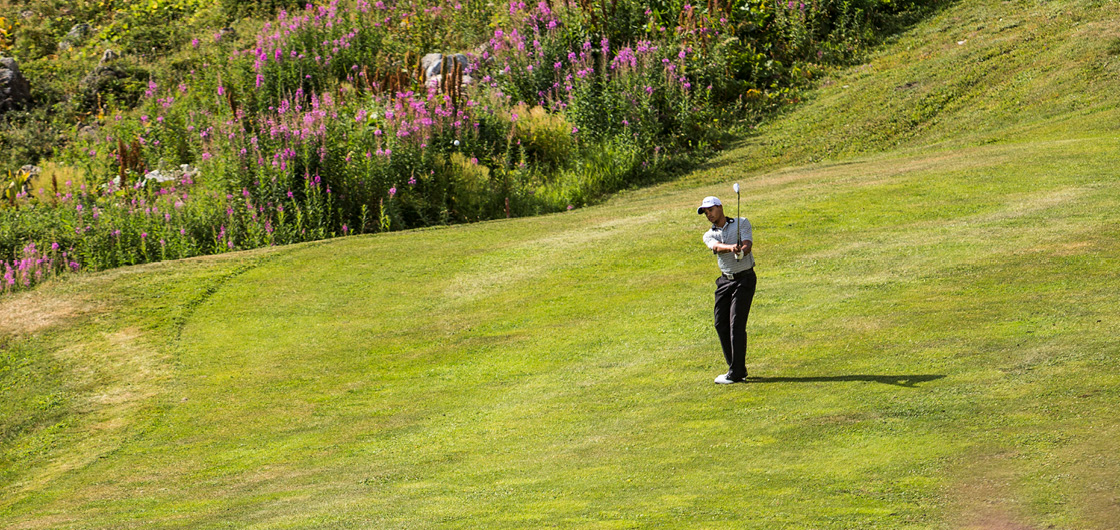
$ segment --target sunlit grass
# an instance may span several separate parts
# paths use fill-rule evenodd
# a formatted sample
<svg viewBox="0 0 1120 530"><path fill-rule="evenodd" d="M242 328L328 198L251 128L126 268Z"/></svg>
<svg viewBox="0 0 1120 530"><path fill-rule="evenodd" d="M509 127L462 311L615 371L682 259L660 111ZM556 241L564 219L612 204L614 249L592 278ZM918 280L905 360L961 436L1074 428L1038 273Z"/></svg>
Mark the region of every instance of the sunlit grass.
<svg viewBox="0 0 1120 530"><path fill-rule="evenodd" d="M1092 499L1098 470L1075 463L1090 455L1113 470L1120 463L1094 450L1109 439L1098 429L1115 400L1115 320L1108 309L1117 281L1107 274L1116 253L1116 184L1107 173L1117 156L1107 139L978 148L965 151L792 170L776 176L793 184L777 185L767 176L742 182L757 236L760 289L749 327L751 383L725 388L709 383L722 362L708 321L714 264L697 241L703 227L690 208L695 198L725 189L634 192L601 208L541 218L346 240L222 260L142 269L115 278L108 292L120 322L82 324L94 336L112 337L140 325L175 336L174 316L192 298L190 285L227 278L194 306L156 372L175 375L133 381L120 428L97 431L114 449L55 438L71 454L90 451L87 465L39 481L50 465L21 475L39 491L5 507L7 517L26 522L53 512L74 517L69 526L109 526L156 521L206 527L233 520L252 526L381 525L518 526L550 523L631 525L744 521L755 527L927 527L1002 514L1015 520L1087 521L1073 508ZM989 489L976 461L1004 484L989 495L1015 500L991 508L954 492ZM158 282L183 293L165 304L143 295L134 309L123 307L122 293L147 291ZM53 288L80 293L104 281L94 276ZM987 194L962 194L978 171L988 176ZM127 370L109 375L102 389L125 385ZM1060 493L1046 485L1056 475L1069 477ZM87 350L69 362L100 365ZM1071 173L1072 160L1096 161ZM1038 503L1056 493L1064 504Z"/></svg>
<svg viewBox="0 0 1120 530"><path fill-rule="evenodd" d="M542 217L360 237L81 275L5 299L3 403L34 413L3 415L0 520L7 526L35 528L176 527L482 527L1017 528L1115 528L1120 522L1116 507L1118 368L1116 293L1120 287L1120 189L1114 103L1106 97L1088 107L1021 117L943 141L927 130L899 149L865 142L872 155L749 171L767 142L781 142L799 127L809 143L781 156L822 155L813 131L826 131L840 86L830 86L812 103L680 183L623 193L605 205ZM732 181L743 186L743 211L754 223L760 287L748 326L750 383L725 387L710 382L724 367L710 319L715 262L699 241L705 226L693 209L700 197L729 194ZM989 6L966 2L916 32L923 36L989 19ZM897 58L936 52L937 44L911 52L906 37L884 53L881 75L850 73L873 83L915 66ZM874 101L853 108L848 121L872 130ZM1026 22L1008 32L1033 29L1033 6L1018 7ZM909 102L892 87L878 102ZM989 116L961 108L952 117Z"/></svg>

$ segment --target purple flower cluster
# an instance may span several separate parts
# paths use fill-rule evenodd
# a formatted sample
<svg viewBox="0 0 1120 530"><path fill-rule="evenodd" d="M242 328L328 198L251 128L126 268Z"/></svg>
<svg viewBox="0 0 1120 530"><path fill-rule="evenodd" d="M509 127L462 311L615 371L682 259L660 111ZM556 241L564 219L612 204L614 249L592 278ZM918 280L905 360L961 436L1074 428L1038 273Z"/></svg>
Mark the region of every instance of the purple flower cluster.
<svg viewBox="0 0 1120 530"><path fill-rule="evenodd" d="M53 194L19 192L18 201L54 207L70 238L43 252L31 243L4 265L4 292L68 270L95 269L385 229L403 226L396 208L432 202L444 192L431 184L451 170L445 160L454 152L472 165L521 172L515 188L499 192L538 198L536 186L551 179L526 166L527 153L548 149L530 134L542 106L558 125L563 145L583 145L603 133L626 138L656 159L663 155L656 134L667 111L688 114L699 105L691 88L707 59L700 37L723 26L689 5L691 26L650 32L638 42L613 42L599 35L566 49L571 32L566 22L582 15L574 4L508 0L495 6L497 26L475 53L467 53L463 84L385 77L387 40L400 49L400 35L435 21L453 22L464 7L455 0L418 5L408 0L357 0L352 4L336 1L281 14L258 33L253 46L233 53L228 62L215 60L211 51L231 45L220 35L190 44L207 61L182 79L150 80L136 115L114 114L95 139L73 144L85 162L89 181L110 181L93 189L67 187ZM197 164L206 178L197 184L194 170L169 180L148 168L183 163ZM557 195L548 208L563 209L574 199ZM609 90L610 99L595 92Z"/></svg>
<svg viewBox="0 0 1120 530"><path fill-rule="evenodd" d="M60 248L58 243L52 243L50 251L41 251L34 242L26 245L19 256L11 260L0 260L0 267L3 271L3 276L0 282L0 293L7 293L28 288L46 279L68 271L77 273L81 268L80 264L72 259L69 252L59 252Z"/></svg>

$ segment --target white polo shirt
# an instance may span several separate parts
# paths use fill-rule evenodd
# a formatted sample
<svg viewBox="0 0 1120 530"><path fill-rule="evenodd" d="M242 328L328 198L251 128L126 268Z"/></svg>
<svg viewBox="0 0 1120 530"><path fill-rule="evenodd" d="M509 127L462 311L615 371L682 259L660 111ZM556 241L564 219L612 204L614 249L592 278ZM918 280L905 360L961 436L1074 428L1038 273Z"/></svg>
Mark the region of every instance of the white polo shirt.
<svg viewBox="0 0 1120 530"><path fill-rule="evenodd" d="M714 251L714 245L718 243L733 245L737 244L740 236L742 241L753 241L751 224L747 218L741 217L737 219L727 217L727 223L722 227L713 226L703 236L704 244ZM717 253L719 267L722 273L735 274L753 268L755 264L752 252L745 255L741 261L736 261L734 253Z"/></svg>

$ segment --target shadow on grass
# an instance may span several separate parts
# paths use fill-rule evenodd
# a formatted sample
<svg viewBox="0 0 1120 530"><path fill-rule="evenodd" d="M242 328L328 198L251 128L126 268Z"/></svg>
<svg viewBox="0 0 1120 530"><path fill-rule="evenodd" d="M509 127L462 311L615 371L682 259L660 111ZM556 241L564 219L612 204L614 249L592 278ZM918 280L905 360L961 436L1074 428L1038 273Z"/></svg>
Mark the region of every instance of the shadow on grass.
<svg viewBox="0 0 1120 530"><path fill-rule="evenodd" d="M825 382L851 382L858 381L873 382L912 388L921 383L942 379L946 375L843 375L837 376L789 377L750 377L746 378L746 383L802 383Z"/></svg>

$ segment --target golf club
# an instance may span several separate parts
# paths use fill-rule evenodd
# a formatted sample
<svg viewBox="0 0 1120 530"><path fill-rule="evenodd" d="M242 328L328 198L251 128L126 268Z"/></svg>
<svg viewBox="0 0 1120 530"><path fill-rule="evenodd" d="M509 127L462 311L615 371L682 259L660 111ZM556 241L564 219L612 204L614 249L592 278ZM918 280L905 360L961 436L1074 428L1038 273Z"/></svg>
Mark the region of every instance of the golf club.
<svg viewBox="0 0 1120 530"><path fill-rule="evenodd" d="M740 211L739 209L740 205L740 188L738 183L733 184L733 190L735 191L737 198L736 224L737 236L737 244L741 244L741 232L739 223ZM743 256L741 249L739 252L736 252L736 261L740 261Z"/></svg>

